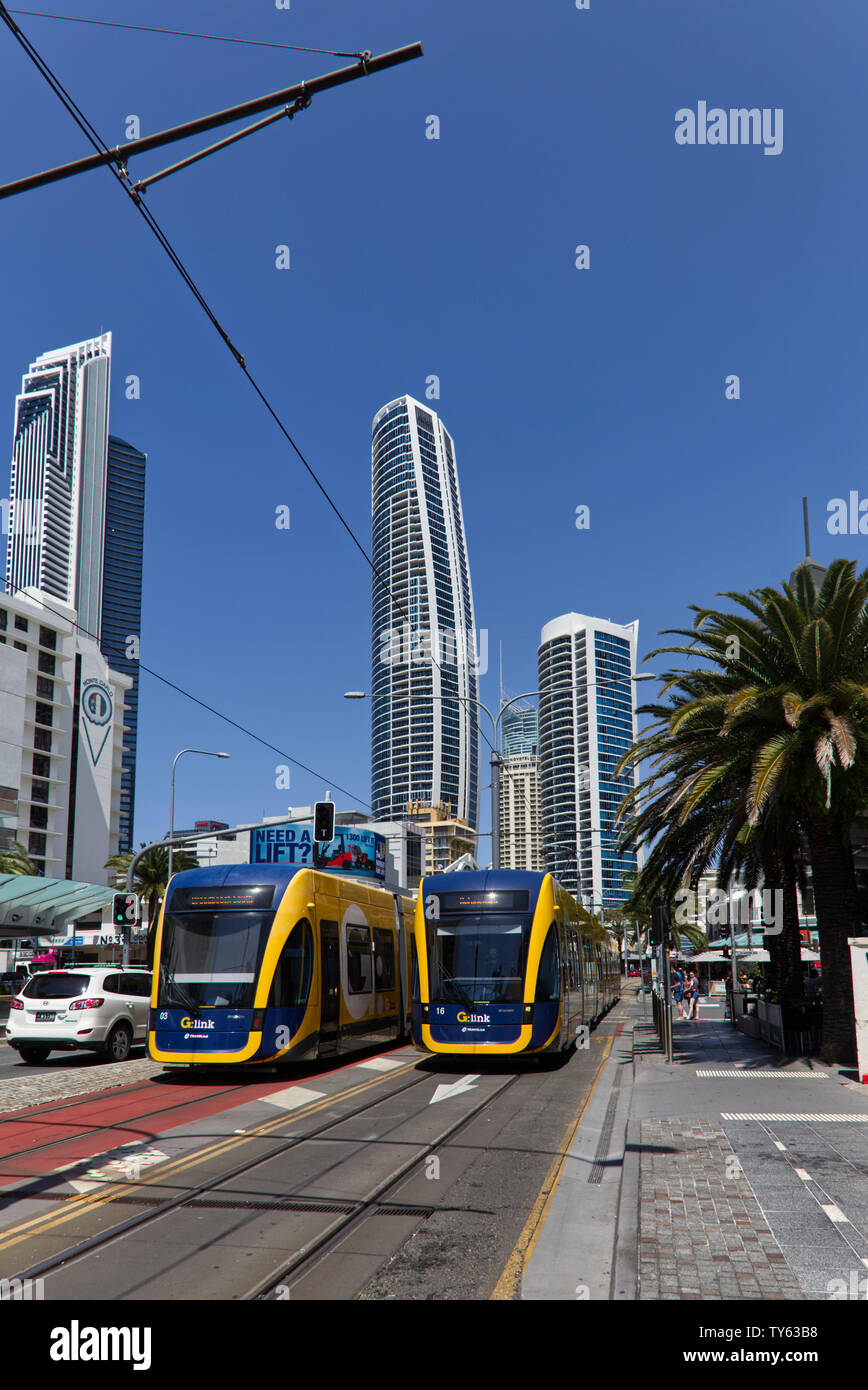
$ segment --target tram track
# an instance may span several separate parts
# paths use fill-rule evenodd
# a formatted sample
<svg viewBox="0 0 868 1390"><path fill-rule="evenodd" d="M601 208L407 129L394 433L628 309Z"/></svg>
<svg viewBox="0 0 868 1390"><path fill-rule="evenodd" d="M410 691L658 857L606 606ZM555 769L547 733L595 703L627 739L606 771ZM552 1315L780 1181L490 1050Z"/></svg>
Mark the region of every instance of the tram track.
<svg viewBox="0 0 868 1390"><path fill-rule="evenodd" d="M441 1204L397 1204L389 1201L390 1194L401 1187L410 1172L477 1119L486 1108L504 1095L519 1078L519 1073L506 1077L503 1085L492 1094L481 1099L470 1112L463 1115L392 1174L375 1188L367 1197L356 1200L353 1211L348 1213L344 1219L310 1243L277 1271L261 1280L249 1291L241 1296L243 1301L283 1301L286 1281L290 1276L297 1281L323 1261L347 1235L375 1214L395 1214L427 1216L442 1208Z"/></svg>
<svg viewBox="0 0 868 1390"><path fill-rule="evenodd" d="M288 1278L297 1279L329 1255L335 1244L356 1226L375 1215L430 1215L437 1205L411 1205L391 1199L410 1172L479 1115L490 1104L518 1080L519 1074L508 1074L494 1092L485 1095L426 1142L412 1140L412 1154L361 1196L319 1198L292 1194L243 1194L220 1191L295 1149L327 1139L335 1131L394 1099L431 1083L433 1076L428 1070L326 1122L169 1197L157 1197L144 1191L149 1186L165 1187L173 1174L152 1170L146 1182L109 1182L112 1192L98 1194L97 1202L146 1203L148 1208L25 1269L16 1277L24 1279L48 1278L102 1253L134 1232L138 1238L166 1216L185 1208L213 1210L222 1209L236 1214L241 1209L332 1214L337 1218L312 1239L245 1289L228 1295L246 1301L283 1297L277 1289ZM24 1242L30 1234L40 1235L39 1218L34 1229L11 1230L0 1234L0 1251L9 1246L8 1237ZM402 1114L373 1144L408 1143L390 1137L405 1124L413 1111ZM267 1131L288 1121L284 1117L247 1132L245 1140L267 1138ZM310 1105L307 1114L346 1097L345 1093ZM86 1198L67 1202L82 1212L95 1203ZM292 1113L293 1124L306 1116L303 1108ZM358 1088L359 1092L376 1083L367 1081ZM420 1063L415 1060L408 1068L415 1072ZM208 1150L197 1157L207 1160Z"/></svg>
<svg viewBox="0 0 868 1390"><path fill-rule="evenodd" d="M37 1155L56 1147L117 1129L125 1130L153 1117L172 1114L176 1111L243 1093L254 1098L257 1086L287 1083L298 1080L308 1083L322 1076L335 1074L333 1069L307 1074L302 1078L282 1076L276 1067L272 1078L249 1074L243 1082L206 1093L207 1081L200 1096L188 1096L185 1100L166 1105L105 1124L83 1129L79 1135L66 1135L5 1153L0 1152L0 1182L3 1177L3 1164L27 1156ZM0 1143L2 1140L4 1126L24 1125L61 1112L83 1109L110 1100L131 1098L140 1093L153 1092L160 1075L139 1083L131 1083L129 1088L122 1087L86 1093L59 1104L46 1102L0 1117ZM173 1077L172 1084L193 1086L193 1078L180 1077L174 1082L175 1073L160 1073ZM4 1200L4 1189L0 1186L0 1210ZM388 1056L392 1048L374 1054ZM196 1074L197 1082L205 1081L200 1072Z"/></svg>
<svg viewBox="0 0 868 1390"><path fill-rule="evenodd" d="M388 1100L430 1081L431 1074L416 1077L405 1084L307 1132L287 1140L252 1159L247 1160L169 1198L159 1199L145 1193L147 1186L167 1186L165 1179L174 1176L173 1172L220 1155L236 1145L268 1137L269 1132L289 1122L286 1115L251 1129L242 1139L233 1138L205 1148L186 1158L150 1170L149 1179L137 1182L107 1179L101 1186L105 1191L58 1199L71 1219L93 1208L115 1201L131 1204L139 1200L150 1208L66 1249L14 1276L23 1279L44 1278L125 1236L157 1222L164 1216L185 1206L294 1149L320 1137ZM52 1212L43 1218L37 1217L0 1232L0 1253L42 1232L57 1214ZM351 1095L351 1091L322 1099L292 1112L292 1123ZM360 1092L377 1083L365 1080L355 1090ZM415 1060L406 1068L415 1070L419 1063ZM310 1209L310 1204L299 1202L303 1209Z"/></svg>
<svg viewBox="0 0 868 1390"><path fill-rule="evenodd" d="M155 1116L170 1115L175 1111L192 1107L200 1103L198 1098L193 1097L170 1105L164 1105L111 1123L84 1129L77 1135L65 1135L42 1143L0 1154L0 1181L3 1177L2 1168L6 1163L25 1156L38 1155L58 1146L114 1130L123 1130ZM68 1104L54 1106L31 1115L18 1113L0 1122L0 1140L2 1140L2 1128L4 1124L36 1122L43 1116L53 1115L60 1111L73 1110L97 1103L100 1096L104 1096L105 1092L94 1092L78 1098ZM249 1084L228 1087L201 1097L201 1100L217 1100L249 1089ZM154 1083L150 1082L140 1086L135 1085L128 1091L111 1092L113 1098L122 1096L126 1098L147 1090ZM0 1186L0 1205L3 1200L3 1188Z"/></svg>

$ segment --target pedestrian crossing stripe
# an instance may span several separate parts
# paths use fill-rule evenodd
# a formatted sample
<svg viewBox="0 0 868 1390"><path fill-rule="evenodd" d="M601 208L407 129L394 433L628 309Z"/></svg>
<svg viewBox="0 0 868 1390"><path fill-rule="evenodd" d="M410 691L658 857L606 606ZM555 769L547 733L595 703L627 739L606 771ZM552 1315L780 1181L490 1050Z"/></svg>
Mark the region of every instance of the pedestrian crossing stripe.
<svg viewBox="0 0 868 1390"><path fill-rule="evenodd" d="M696 1077L731 1078L735 1079L748 1078L769 1078L778 1080L789 1079L827 1079L827 1072L817 1072L805 1069L800 1070L748 1069L696 1069Z"/></svg>
<svg viewBox="0 0 868 1390"><path fill-rule="evenodd" d="M776 1113L761 1113L721 1112L721 1120L726 1121L794 1122L807 1123L829 1123L833 1122L848 1123L868 1123L868 1114Z"/></svg>

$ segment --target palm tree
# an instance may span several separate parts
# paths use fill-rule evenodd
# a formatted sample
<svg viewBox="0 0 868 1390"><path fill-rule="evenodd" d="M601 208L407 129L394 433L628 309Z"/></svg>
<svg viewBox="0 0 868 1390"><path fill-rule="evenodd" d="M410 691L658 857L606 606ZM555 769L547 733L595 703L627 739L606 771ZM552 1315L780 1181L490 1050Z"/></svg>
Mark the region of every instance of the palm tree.
<svg viewBox="0 0 868 1390"><path fill-rule="evenodd" d="M0 850L0 874L27 875L37 876L37 868L29 858L22 844L16 841L13 845L6 849Z"/></svg>
<svg viewBox="0 0 868 1390"><path fill-rule="evenodd" d="M167 890L169 862L168 847L153 846L139 861L133 879L133 886L136 892L147 899L148 909L147 959L150 966L153 960L153 948L160 900L164 898ZM111 856L105 867L114 871L116 876L116 887L125 888L128 869L134 856L131 852ZM197 858L189 852L173 849L172 858L173 873L199 867Z"/></svg>
<svg viewBox="0 0 868 1390"><path fill-rule="evenodd" d="M669 880L686 864L695 876L715 858L732 865L750 842L766 873L779 878L789 925L783 935L794 940L792 880L802 834L808 846L816 904L824 986L823 1057L847 1061L856 1053L848 938L861 930L850 829L868 794L868 572L857 576L854 563L838 559L829 569L818 594L809 568L799 568L792 585L724 595L746 611L734 614L696 608L693 630L673 629L691 645L658 649L709 661L709 666L668 673L664 691L675 690L670 704L644 708L658 720L623 762L655 757L659 770L630 796L628 834L661 837L645 870ZM652 800L637 810L642 794Z"/></svg>

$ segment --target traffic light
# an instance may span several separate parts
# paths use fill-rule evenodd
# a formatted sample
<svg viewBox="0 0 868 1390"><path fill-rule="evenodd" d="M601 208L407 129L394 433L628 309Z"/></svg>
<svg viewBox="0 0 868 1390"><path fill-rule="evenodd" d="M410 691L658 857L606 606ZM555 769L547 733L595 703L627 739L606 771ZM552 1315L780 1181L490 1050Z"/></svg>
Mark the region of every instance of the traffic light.
<svg viewBox="0 0 868 1390"><path fill-rule="evenodd" d="M139 920L139 900L136 894L115 893L113 897L113 922L115 926L121 928L135 925Z"/></svg>
<svg viewBox="0 0 868 1390"><path fill-rule="evenodd" d="M652 907L652 919L650 937L652 946L659 947L667 943L669 922L668 917L668 908L662 900L657 900Z"/></svg>
<svg viewBox="0 0 868 1390"><path fill-rule="evenodd" d="M335 838L335 805L332 801L316 802L314 810L314 840L318 843L327 843Z"/></svg>
<svg viewBox="0 0 868 1390"><path fill-rule="evenodd" d="M731 957L731 946L723 946L723 955L724 959L729 960Z"/></svg>

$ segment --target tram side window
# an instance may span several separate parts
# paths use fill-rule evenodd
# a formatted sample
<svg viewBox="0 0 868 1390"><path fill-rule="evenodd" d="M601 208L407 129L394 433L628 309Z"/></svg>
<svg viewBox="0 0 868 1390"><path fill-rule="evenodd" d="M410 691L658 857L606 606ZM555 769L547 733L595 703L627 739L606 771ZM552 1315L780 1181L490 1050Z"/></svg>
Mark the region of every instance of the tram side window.
<svg viewBox="0 0 868 1390"><path fill-rule="evenodd" d="M373 987L373 967L370 930L366 927L348 926L347 931L347 955L348 987L349 993L370 993Z"/></svg>
<svg viewBox="0 0 868 1390"><path fill-rule="evenodd" d="M557 925L553 923L550 927L543 947L538 974L535 995L535 1002L545 1002L556 1001L559 997L560 969L560 956Z"/></svg>
<svg viewBox="0 0 868 1390"><path fill-rule="evenodd" d="M279 1008L298 1007L306 1003L309 994L312 977L313 957L313 937L310 923L303 918L294 927L282 949L269 992L268 1007Z"/></svg>
<svg viewBox="0 0 868 1390"><path fill-rule="evenodd" d="M420 981L418 963L418 955L415 934L411 934L409 938L410 942L411 989L411 999L418 1003L420 1000Z"/></svg>
<svg viewBox="0 0 868 1390"><path fill-rule="evenodd" d="M376 989L381 991L392 990L395 985L395 955L393 935L390 930L380 929L374 929Z"/></svg>

